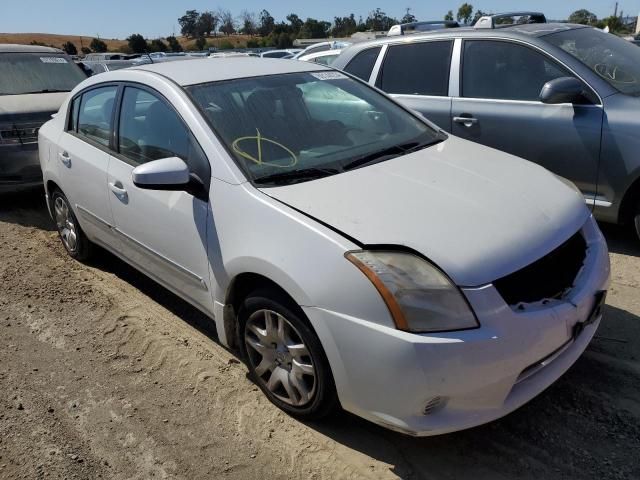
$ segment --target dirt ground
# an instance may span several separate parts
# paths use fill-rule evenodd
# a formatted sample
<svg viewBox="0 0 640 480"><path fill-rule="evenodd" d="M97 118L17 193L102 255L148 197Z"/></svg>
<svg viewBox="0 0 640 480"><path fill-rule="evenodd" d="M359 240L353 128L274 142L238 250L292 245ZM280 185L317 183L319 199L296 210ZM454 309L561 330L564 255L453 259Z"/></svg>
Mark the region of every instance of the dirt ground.
<svg viewBox="0 0 640 480"><path fill-rule="evenodd" d="M640 479L640 247L620 228L604 228L611 250L613 281L602 326L586 353L564 377L532 402L502 420L464 432L419 440L388 431L344 413L321 424L302 424L273 407L247 378L245 366L217 342L211 320L105 251L88 265L72 261L64 252L38 193L4 197L0 203L0 478L146 479L150 478L323 479L353 478L500 479Z"/></svg>

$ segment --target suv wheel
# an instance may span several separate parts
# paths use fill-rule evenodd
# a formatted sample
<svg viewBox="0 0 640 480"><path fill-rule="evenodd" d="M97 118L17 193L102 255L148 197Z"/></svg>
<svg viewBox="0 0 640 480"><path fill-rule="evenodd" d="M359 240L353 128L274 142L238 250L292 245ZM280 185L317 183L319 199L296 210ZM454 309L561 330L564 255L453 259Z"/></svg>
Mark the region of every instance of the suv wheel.
<svg viewBox="0 0 640 480"><path fill-rule="evenodd" d="M274 290L261 290L250 294L240 307L239 316L241 336L240 344L252 379L261 389L271 402L286 412L297 417L307 419L316 419L324 417L333 412L339 403L329 365L319 340L308 324L302 313L294 313L297 309Z"/></svg>
<svg viewBox="0 0 640 480"><path fill-rule="evenodd" d="M67 199L60 190L55 190L52 195L52 207L57 229L61 240L68 254L73 258L80 261L86 260L91 255L91 243L83 232L71 207Z"/></svg>

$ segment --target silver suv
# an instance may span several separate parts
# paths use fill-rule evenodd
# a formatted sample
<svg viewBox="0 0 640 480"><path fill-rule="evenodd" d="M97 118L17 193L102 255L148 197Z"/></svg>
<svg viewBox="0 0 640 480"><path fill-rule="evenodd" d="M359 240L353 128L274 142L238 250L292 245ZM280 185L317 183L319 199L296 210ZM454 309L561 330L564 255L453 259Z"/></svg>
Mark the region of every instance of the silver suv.
<svg viewBox="0 0 640 480"><path fill-rule="evenodd" d="M401 35L354 45L345 50L331 65L373 84L434 122L444 130L460 137L487 145L530 160L575 183L580 189L599 220L613 223L632 224L640 236L640 48L613 35L586 26L546 22L542 13L519 13L484 17L473 27L443 29L423 34Z"/></svg>

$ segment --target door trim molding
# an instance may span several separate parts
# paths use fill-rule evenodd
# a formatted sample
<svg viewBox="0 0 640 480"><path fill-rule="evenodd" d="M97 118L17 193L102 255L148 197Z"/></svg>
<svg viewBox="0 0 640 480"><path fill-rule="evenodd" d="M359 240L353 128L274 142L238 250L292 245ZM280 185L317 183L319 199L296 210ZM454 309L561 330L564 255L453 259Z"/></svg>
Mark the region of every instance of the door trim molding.
<svg viewBox="0 0 640 480"><path fill-rule="evenodd" d="M148 247L116 227L112 227L112 230L121 236L124 240L129 242L146 254L160 260L167 265L186 277L203 290L208 291L207 285L203 278L197 275L189 270L163 255Z"/></svg>

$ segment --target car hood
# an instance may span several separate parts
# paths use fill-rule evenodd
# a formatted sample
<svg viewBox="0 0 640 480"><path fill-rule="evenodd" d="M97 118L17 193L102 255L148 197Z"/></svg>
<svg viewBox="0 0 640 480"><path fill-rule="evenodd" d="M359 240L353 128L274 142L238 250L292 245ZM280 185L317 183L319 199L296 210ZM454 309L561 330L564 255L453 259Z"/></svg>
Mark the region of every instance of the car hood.
<svg viewBox="0 0 640 480"><path fill-rule="evenodd" d="M460 286L477 286L489 283L524 267L555 249L579 230L590 215L582 196L559 178L539 166L502 152L450 136L446 141L415 153L329 177L288 186L261 188L264 193L330 226L366 246L403 246L418 252L440 267Z"/></svg>
<svg viewBox="0 0 640 480"><path fill-rule="evenodd" d="M0 117L7 117L13 115L19 115L44 112L49 113L57 112L64 101L70 92L56 92L54 93L48 93L21 95L0 95Z"/></svg>

